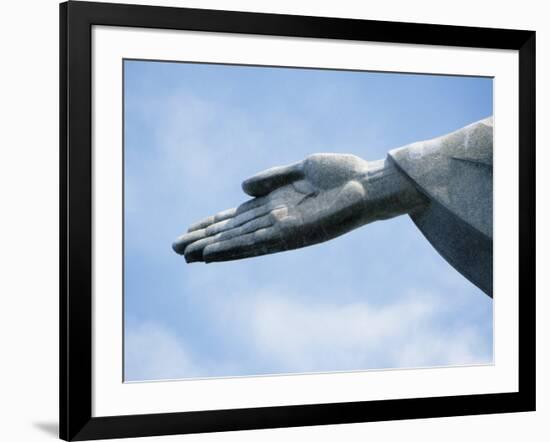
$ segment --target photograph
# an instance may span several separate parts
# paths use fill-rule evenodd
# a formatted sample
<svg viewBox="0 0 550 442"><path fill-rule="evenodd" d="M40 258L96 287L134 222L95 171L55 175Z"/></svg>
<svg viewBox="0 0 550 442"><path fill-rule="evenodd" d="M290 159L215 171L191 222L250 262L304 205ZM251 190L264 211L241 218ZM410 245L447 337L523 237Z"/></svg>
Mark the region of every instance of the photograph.
<svg viewBox="0 0 550 442"><path fill-rule="evenodd" d="M255 376L284 376L323 373L493 365L493 77L446 75L423 72L390 72L195 62L123 58L123 106L123 379L124 383Z"/></svg>
<svg viewBox="0 0 550 442"><path fill-rule="evenodd" d="M340 424L368 424L373 438L399 439L411 433L409 425L391 437L392 422L414 420L432 429L439 417L443 429L436 440L452 434L464 440L479 435L448 431L446 418L485 415L483 431L495 431L497 414L530 412L537 409L536 271L536 30L520 20L499 22L500 14L472 15L470 7L449 23L443 16L422 17L391 10L388 14L333 12L312 7L285 10L235 9L71 1L59 4L59 158L59 362L59 438L69 441L235 431L257 439L256 431L322 426L328 431Z"/></svg>

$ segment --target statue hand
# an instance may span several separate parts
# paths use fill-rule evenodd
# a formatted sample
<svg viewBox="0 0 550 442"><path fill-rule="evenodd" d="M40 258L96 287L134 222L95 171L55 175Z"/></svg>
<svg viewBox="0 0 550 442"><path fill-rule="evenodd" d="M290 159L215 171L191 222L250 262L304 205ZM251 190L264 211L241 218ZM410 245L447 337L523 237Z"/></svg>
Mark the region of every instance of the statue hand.
<svg viewBox="0 0 550 442"><path fill-rule="evenodd" d="M177 253L184 254L187 262L202 261L208 262L234 260L304 247L329 240L364 224L365 190L361 182L367 171L367 162L353 155L337 154L315 154L298 163L287 166L273 168L258 174L243 183L243 190L255 198L234 209L228 209L191 226L188 231L174 242L173 247Z"/></svg>

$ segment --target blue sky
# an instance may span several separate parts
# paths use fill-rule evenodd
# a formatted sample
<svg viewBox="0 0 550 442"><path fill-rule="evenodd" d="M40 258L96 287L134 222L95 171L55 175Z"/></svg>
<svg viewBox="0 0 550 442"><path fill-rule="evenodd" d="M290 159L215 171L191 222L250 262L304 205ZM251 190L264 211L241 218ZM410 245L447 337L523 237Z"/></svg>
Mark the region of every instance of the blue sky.
<svg viewBox="0 0 550 442"><path fill-rule="evenodd" d="M125 375L126 381L252 375L492 363L492 300L450 267L422 236L407 215L371 224L327 243L295 251L233 262L189 265L171 250L171 243L195 221L248 200L240 188L242 180L266 168L298 161L315 152L353 153L367 160L383 159L389 149L441 135L492 114L492 79L482 78L155 62L126 60L125 67Z"/></svg>

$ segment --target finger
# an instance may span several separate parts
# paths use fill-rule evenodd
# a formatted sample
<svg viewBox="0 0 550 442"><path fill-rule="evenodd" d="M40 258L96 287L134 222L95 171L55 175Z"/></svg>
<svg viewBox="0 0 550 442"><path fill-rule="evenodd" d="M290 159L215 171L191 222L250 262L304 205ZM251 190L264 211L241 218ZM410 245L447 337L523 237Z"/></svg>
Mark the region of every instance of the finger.
<svg viewBox="0 0 550 442"><path fill-rule="evenodd" d="M188 245L201 239L206 236L206 229L202 228L204 229L195 230L186 234L182 235L176 239L172 245L174 251L179 254L183 254L185 250Z"/></svg>
<svg viewBox="0 0 550 442"><path fill-rule="evenodd" d="M236 214L239 214L247 211L261 206L267 203L268 199L264 196L265 197L259 197L251 199L240 205L237 209Z"/></svg>
<svg viewBox="0 0 550 442"><path fill-rule="evenodd" d="M272 207L268 204L263 205L258 207L247 211L240 214L232 218L225 220L219 222L211 225L206 228L206 236L210 236L215 235L221 232L229 230L244 224L252 220L261 216L265 215L271 211Z"/></svg>
<svg viewBox="0 0 550 442"><path fill-rule="evenodd" d="M290 183L303 177L303 162L299 162L286 166L275 167L259 173L243 182L242 187L244 192L252 196L262 196L267 194L280 187Z"/></svg>
<svg viewBox="0 0 550 442"><path fill-rule="evenodd" d="M275 221L274 215L270 212L269 214L259 217L250 221L239 227L234 228L220 233L215 236L216 242L224 241L250 233L254 232L260 229L269 227L273 225Z"/></svg>
<svg viewBox="0 0 550 442"><path fill-rule="evenodd" d="M187 246L191 243L199 240L207 236L205 227L214 223L231 217L235 215L237 208L232 208L218 213L218 214L209 217L193 225L189 228L187 233L177 238L175 242L172 244L172 248L179 254L183 254Z"/></svg>
<svg viewBox="0 0 550 442"><path fill-rule="evenodd" d="M287 249L281 245L282 243L273 242L275 243L269 245L267 244L260 247L244 250L236 253L232 253L224 254L223 258L214 259L203 261L206 263L237 260L265 255L280 252Z"/></svg>
<svg viewBox="0 0 550 442"><path fill-rule="evenodd" d="M257 231L258 230L269 227L280 221L288 215L288 209L285 207L280 207L273 210L267 214L254 219L238 227L219 233L215 236L217 242L224 241L240 236Z"/></svg>
<svg viewBox="0 0 550 442"><path fill-rule="evenodd" d="M283 207L274 210L267 214L254 219L238 227L224 231L212 236L209 236L189 245L185 251L185 258L188 263L202 260L203 249L209 245L235 238L263 229L270 227L287 216L288 212L287 207Z"/></svg>
<svg viewBox="0 0 550 442"><path fill-rule="evenodd" d="M210 237L206 237L191 244L187 246L184 252L184 256L187 263L197 262L203 260L203 251L205 247L216 242L217 241L215 235Z"/></svg>
<svg viewBox="0 0 550 442"><path fill-rule="evenodd" d="M263 205L266 201L267 198L261 197L259 198L254 198L245 202L236 208L228 209L217 214L212 216L207 217L200 221L193 224L188 228L188 232L191 232L195 230L203 229L215 223L232 217L236 215Z"/></svg>
<svg viewBox="0 0 550 442"><path fill-rule="evenodd" d="M216 215L210 216L198 222L193 224L189 227L188 232L192 232L193 231L202 229L212 224L232 217L236 214L237 208L231 208L218 213Z"/></svg>
<svg viewBox="0 0 550 442"><path fill-rule="evenodd" d="M243 258L250 256L255 256L267 253L268 248L272 247L281 242L279 233L277 228L273 226L271 227L259 229L254 232L243 235L224 241L214 243L206 246L203 252L203 260L206 262L221 261L233 259L237 256Z"/></svg>
<svg viewBox="0 0 550 442"><path fill-rule="evenodd" d="M187 233L181 236L172 244L172 248L179 254L186 254L186 249L190 244L205 238L233 228L243 224L255 218L263 215L269 211L268 205L262 206L267 200L264 198L256 198L246 202L237 208L229 209L207 218L193 225L189 228ZM239 215L234 217L237 213Z"/></svg>

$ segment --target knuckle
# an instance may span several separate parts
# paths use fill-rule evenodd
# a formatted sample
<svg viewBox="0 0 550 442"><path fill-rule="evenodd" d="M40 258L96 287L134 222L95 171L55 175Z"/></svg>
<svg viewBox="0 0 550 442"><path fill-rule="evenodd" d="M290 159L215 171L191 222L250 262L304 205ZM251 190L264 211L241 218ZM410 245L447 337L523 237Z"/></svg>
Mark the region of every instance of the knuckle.
<svg viewBox="0 0 550 442"><path fill-rule="evenodd" d="M264 228L263 228L256 231L251 235L251 239L256 240L260 240L265 237L266 233L266 229Z"/></svg>
<svg viewBox="0 0 550 442"><path fill-rule="evenodd" d="M269 215L270 219L273 223L276 223L280 221L286 217L288 213L288 209L285 207L279 207L272 210Z"/></svg>
<svg viewBox="0 0 550 442"><path fill-rule="evenodd" d="M298 226L299 222L298 218L297 218L293 216L288 216L279 221L279 227L283 230L291 230Z"/></svg>
<svg viewBox="0 0 550 442"><path fill-rule="evenodd" d="M365 196L365 190L364 188L359 182L355 180L351 180L345 185L344 189L346 193L349 197L354 199L359 198L361 198Z"/></svg>

